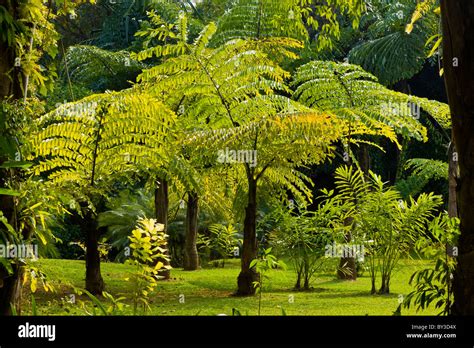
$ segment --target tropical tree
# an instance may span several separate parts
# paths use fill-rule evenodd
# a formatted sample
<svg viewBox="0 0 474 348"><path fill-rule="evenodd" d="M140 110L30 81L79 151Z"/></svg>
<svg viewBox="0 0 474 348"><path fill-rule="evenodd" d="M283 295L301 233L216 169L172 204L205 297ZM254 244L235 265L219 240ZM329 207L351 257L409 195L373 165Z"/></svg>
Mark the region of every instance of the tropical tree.
<svg viewBox="0 0 474 348"><path fill-rule="evenodd" d="M70 189L80 203L84 229L86 236L86 289L95 294L101 294L104 288L104 284L100 271L100 261L98 249L97 207L101 205L108 186L113 181L114 174L131 172L159 166L164 156L162 139L170 133L176 116L158 100L148 95L127 91L122 93L112 93L90 96L78 102L66 104L42 117L37 121L38 131L32 135L30 143L32 152L29 158L37 163L34 169L36 175L45 174L54 184Z"/></svg>
<svg viewBox="0 0 474 348"><path fill-rule="evenodd" d="M0 218L0 241L3 246L13 245L20 246L37 245L39 251L46 249L54 239L48 227L53 220L49 217L53 211L59 214L63 213L62 203L49 187L38 187L39 181L33 180L27 171L31 164L25 161L23 155L25 151L24 142L29 130L28 123L36 112L42 112L42 106L36 102L26 103L18 100L14 102L3 101L0 105ZM31 255L18 255L11 257L0 256L0 314L9 316L13 310L21 314L22 279L27 276L31 265L30 260L39 256L32 251Z"/></svg>
<svg viewBox="0 0 474 348"><path fill-rule="evenodd" d="M23 107L24 115L32 116L28 113L27 97L37 93L43 95L52 87L53 80L56 75L54 66L50 63L47 70L43 67L58 54L57 40L59 36L53 24L55 16L66 14L83 1L62 1L44 3L38 0L24 2L1 0L0 6L0 99L3 108L5 99L15 103L22 98L25 104ZM7 185L19 186L24 177L19 175L24 167L4 163L14 161L21 152L19 148L22 144L17 136L24 131L19 125L23 124L13 122L2 109L0 121L0 130L2 137L0 148L0 166L8 166L0 169L0 189L4 189L0 196L0 209L9 223L16 224L18 208L11 192L6 196ZM2 263L0 267L0 277L5 284L0 289L0 313L5 314L11 314L11 304L17 305L21 287L19 283L22 272L22 267L15 267L7 270ZM14 178L14 182L9 182L8 177ZM26 235L36 232L31 229ZM6 129L9 136L4 137ZM4 127L6 122L11 127ZM14 229L9 231L21 232ZM43 58L43 64L39 63Z"/></svg>
<svg viewBox="0 0 474 348"><path fill-rule="evenodd" d="M242 126L201 132L191 140L195 145L197 149L206 148L214 148L216 154L224 148L235 149L241 153L245 153L247 157L236 162L241 175L245 178L247 187L246 192L247 196L245 212L241 269L238 279L237 295L251 295L255 293L254 282L258 281L258 274L251 264L252 260L256 259L258 250L256 231L258 188L263 183L277 191L290 190L294 196L303 201L311 198L311 190L307 187L311 180L297 170L300 166L312 164L319 164L331 155L332 143L338 139L344 131L344 126L329 114L319 113L282 97L282 101L286 99L288 104L282 103L282 109L276 108L274 102L269 101L265 104L262 100L258 100L260 107L255 110L260 118L254 121L249 121ZM249 157L254 156L255 161Z"/></svg>
<svg viewBox="0 0 474 348"><path fill-rule="evenodd" d="M300 67L295 74L293 84L295 90L293 98L314 109L333 113L348 124L348 131L342 140L344 148L343 158L348 163L353 163L358 166L368 175L369 169L369 162L366 156L361 155L359 164L351 146L361 147L361 154L367 153L364 149L367 144L383 150L376 142L369 140L366 136L378 137L385 137L401 148L397 135L422 141L427 141L427 132L412 112L414 104L436 119L443 120L447 123L449 118L449 110L446 104L393 91L378 83L378 79L358 66L344 63L313 61ZM340 270L347 270L338 274L342 278L354 279L356 275L356 266L354 258L341 258ZM350 231L346 237L347 242L351 241Z"/></svg>
<svg viewBox="0 0 474 348"><path fill-rule="evenodd" d="M183 14L175 25L165 23L162 19L152 13L151 21L156 27L137 33L138 36L153 37L172 42L162 46L147 47L133 56L140 60L156 57L163 59L162 63L144 71L139 77L140 87L161 98L172 109L177 111L183 129L188 132L183 138L198 130L237 126L244 123L250 118L258 118L260 105L255 99L258 95L264 104L266 95L273 94L275 90L289 91L282 81L289 75L262 52L255 49L254 45L244 40L236 40L215 48L210 48L208 44L216 31L216 25L212 22L204 28L199 36L192 43L188 43L187 17ZM182 164L188 168L188 172L192 172L192 167L197 170L212 166L208 160L209 156L203 147L200 153L186 150L186 145L183 149L176 148L177 153L181 153ZM157 189L157 211L167 212L166 191L167 180L162 180L165 184ZM194 250L195 224L188 224L188 250ZM197 208L192 204L188 204L190 222L196 220ZM198 184L185 185L190 190L188 194L195 198ZM174 171L164 165L163 170L170 179ZM195 175L187 175L188 179L198 177ZM282 99L273 99L278 103Z"/></svg>

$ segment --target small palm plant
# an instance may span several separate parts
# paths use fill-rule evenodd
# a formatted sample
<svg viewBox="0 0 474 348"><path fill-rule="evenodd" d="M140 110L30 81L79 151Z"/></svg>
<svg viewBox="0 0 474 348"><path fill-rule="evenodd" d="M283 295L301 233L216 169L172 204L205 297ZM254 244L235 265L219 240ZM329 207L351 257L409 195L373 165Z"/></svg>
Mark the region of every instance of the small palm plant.
<svg viewBox="0 0 474 348"><path fill-rule="evenodd" d="M436 212L442 204L442 198L433 194L422 194L416 199L402 200L399 192L392 187L387 187L380 177L372 172L366 177L363 172L352 167L343 166L337 169L335 173L337 194L338 199L350 204L352 220L351 231L355 241L363 244L371 276L371 293L389 294L391 276L401 256L407 255L414 246L417 240L428 233L428 225L434 218ZM379 274L381 278L381 284L378 292L376 288L376 281Z"/></svg>

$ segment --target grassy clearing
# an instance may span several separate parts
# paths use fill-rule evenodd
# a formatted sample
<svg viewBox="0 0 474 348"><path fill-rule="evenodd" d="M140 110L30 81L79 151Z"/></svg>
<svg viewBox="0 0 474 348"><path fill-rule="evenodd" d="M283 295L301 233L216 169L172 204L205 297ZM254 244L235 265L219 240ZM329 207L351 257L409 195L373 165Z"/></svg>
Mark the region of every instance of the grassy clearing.
<svg viewBox="0 0 474 348"><path fill-rule="evenodd" d="M356 281L347 282L335 279L333 266L319 274L313 284L313 290L309 292L299 292L292 289L295 279L292 269L269 271L270 280L264 284L261 315L281 315L281 306L288 315L322 315L327 316L356 315L391 315L398 305L398 294L406 294L412 290L408 283L409 278L413 272L428 265L430 261L418 260L401 260L392 278L391 295L370 295L370 279L367 274ZM214 268L188 272L178 269L172 270L172 279L168 281L161 281L150 302L152 309L147 315L216 315L222 313L231 315L233 307L239 309L243 315L256 315L258 308L258 296L244 298L231 296L236 286L236 281L239 271L239 260L228 261L225 268ZM35 294L39 315L85 315L84 311L76 305L63 306L60 299L72 293L72 286L82 288L84 284L85 267L84 261L43 259L38 261L56 289L56 294L47 293L40 289ZM130 266L113 263L102 263L102 272L106 285L106 291L115 296L122 294L129 297L130 283L125 280L133 270ZM437 313L432 309L419 314L412 310L408 311L404 310L403 315L413 315L417 314L432 315ZM28 314L31 307L25 298L24 314ZM124 314L132 314L131 308L127 308ZM180 295L184 295L184 303L179 302ZM292 295L294 302L290 303ZM88 299L82 295L83 300Z"/></svg>

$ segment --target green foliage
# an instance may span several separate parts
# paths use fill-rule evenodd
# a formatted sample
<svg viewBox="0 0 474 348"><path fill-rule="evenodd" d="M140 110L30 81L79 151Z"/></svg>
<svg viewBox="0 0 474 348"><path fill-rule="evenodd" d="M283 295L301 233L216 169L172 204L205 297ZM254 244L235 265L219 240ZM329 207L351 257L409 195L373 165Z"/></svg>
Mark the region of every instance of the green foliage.
<svg viewBox="0 0 474 348"><path fill-rule="evenodd" d="M417 240L427 234L427 226L434 217L435 213L442 203L442 199L438 196L423 193L416 200L410 197L408 201L402 200L400 194L393 188L386 186L379 176L370 171L367 179L362 172L351 167L341 167L336 170L336 187L339 192L337 197L352 205L351 212L351 230L355 242L363 243L364 245L372 282L372 293L376 292L375 283L379 272L381 277L381 286L378 293L389 293L391 275L400 258L406 256Z"/></svg>
<svg viewBox="0 0 474 348"><path fill-rule="evenodd" d="M421 70L426 60L427 54L425 50L425 44L432 32L438 25L436 19L432 14L423 18L410 34L405 31L406 24L417 6L416 2L409 0L398 0L396 1L381 1L379 5L373 8L373 13L366 14L373 19L367 28L364 40L350 51L349 58L350 63L361 65L366 70L377 76L383 85L392 85L399 81L409 79Z"/></svg>
<svg viewBox="0 0 474 348"><path fill-rule="evenodd" d="M453 302L452 285L452 280L456 265L456 253L448 254L448 247L453 250L457 250L456 244L460 233L458 218L450 218L445 212L432 221L429 227L431 232L430 236L419 239L416 244L416 248L423 256L434 260L434 266L417 271L411 276L409 283L415 287L415 290L409 293L405 298L403 305L407 309L412 305L419 311L425 310L433 304L436 309L440 310L439 315L449 315L451 306Z"/></svg>
<svg viewBox="0 0 474 348"><path fill-rule="evenodd" d="M440 1L436 0L425 0L418 3L416 8L412 15L411 21L407 25L405 31L410 35L413 31L417 22L435 14L439 19L441 12ZM425 45L428 47L432 45L431 49L428 54L429 58L434 56L441 49L442 39L441 28L432 28L431 33L432 36L428 39ZM442 76L444 69L440 67L440 76Z"/></svg>
<svg viewBox="0 0 474 348"><path fill-rule="evenodd" d="M404 198L411 196L417 196L429 182L433 180L443 180L443 182L447 183L448 177L448 163L438 160L419 158L408 160L405 165L405 170L411 172L409 176L405 179L399 180L395 185Z"/></svg>
<svg viewBox="0 0 474 348"><path fill-rule="evenodd" d="M228 147L235 149L248 149L256 152L258 160L255 167L250 167L248 163L236 164L234 169L250 180L257 180L261 179L266 188L279 193L286 190L290 191L298 201L311 200L312 193L308 186L312 182L309 178L295 169L301 166L320 163L331 156L332 142L338 139L340 135L340 124L334 117L313 111L297 103L283 104L281 113L274 115L280 110L268 108L268 114L259 121L249 122L244 126L227 129L218 129L207 132L201 132L191 139L190 144L194 144L199 150L202 146L217 154L218 150ZM293 108L291 113L287 111L286 107Z"/></svg>
<svg viewBox="0 0 474 348"><path fill-rule="evenodd" d="M221 267L225 267L225 262L228 257L239 255L238 250L238 244L242 242L239 240L237 231L231 223L226 226L221 224L213 224L209 226L209 237L201 235L198 240L198 247L201 251L214 252L218 253L218 254L222 260Z"/></svg>
<svg viewBox="0 0 474 348"><path fill-rule="evenodd" d="M167 109L161 102L146 94L129 92L113 93L90 96L78 102L66 104L40 118L37 123L39 129L31 136L30 143L32 153L29 158L38 162L33 171L37 175L45 173L54 184L73 187L72 193L82 200L89 201L89 197L95 193L103 193L104 186L112 180L114 174L132 171L150 169L158 167L164 157L163 140L170 132L175 119L175 114Z"/></svg>
<svg viewBox="0 0 474 348"><path fill-rule="evenodd" d="M365 135L381 135L399 145L396 134L414 138L420 141L427 141L427 131L410 111L410 105L416 105L436 119L441 124L447 124L450 116L449 107L445 104L392 91L379 84L376 78L356 65L344 64L339 64L332 62L314 61L304 65L297 70L293 84L295 88L294 99L310 107L323 111L332 112L348 124L346 132L347 141L356 143L360 141L356 136Z"/></svg>
<svg viewBox="0 0 474 348"><path fill-rule="evenodd" d="M235 2L231 8L225 12L218 22L219 29L214 41L220 44L235 39L267 39L272 40L279 37L285 37L297 39L303 41L307 40L308 34L303 19L303 12L308 11L308 7L304 8L301 7L299 1L287 0L279 1L257 0L240 0Z"/></svg>
<svg viewBox="0 0 474 348"><path fill-rule="evenodd" d="M262 254L259 258L252 260L249 267L250 269L255 268L255 270L259 275L259 280L252 283L256 290L259 294L259 300L258 315L260 315L263 289L264 279L268 280L270 279L267 274L269 271L275 268L281 268L286 269L286 264L282 260L278 260L277 257L272 254L272 248L268 248L264 249Z"/></svg>
<svg viewBox="0 0 474 348"><path fill-rule="evenodd" d="M135 55L139 61L152 57L160 57L166 59L163 63L146 70L138 78L142 85L156 95L161 96L170 107L186 117L188 128L195 128L229 126L241 124L248 119L257 117L256 113L257 109L260 115L265 104L264 97L277 91L290 92L283 82L289 75L262 52L255 49L254 45L244 40L236 40L213 49L208 47L217 27L212 22L204 28L197 39L192 44L188 44L187 17L182 15L174 26L157 20L162 26L142 34L163 39L168 38L172 42L166 45L148 48Z"/></svg>
<svg viewBox="0 0 474 348"><path fill-rule="evenodd" d="M142 306L143 313L150 309L149 302L149 296L155 289L157 285L157 280L161 277L157 273L163 268L170 270L171 266L164 266L163 261L169 260L166 255L167 235L163 233L164 225L156 223L156 219L145 219L143 218L138 220L137 228L132 231L132 235L129 236L131 253L130 258L126 260L126 263L136 267L136 271L129 277L133 285L132 297L134 314L136 314L139 306Z"/></svg>
<svg viewBox="0 0 474 348"><path fill-rule="evenodd" d="M300 206L296 209L291 209L287 210L285 206L279 211L278 224L276 230L271 236L272 244L284 255L289 257L293 264L293 268L296 275L295 289L310 290L311 283L315 275L321 268L327 259L325 257L325 250L327 245L332 243L334 239L333 229L343 229L344 216L346 208L342 202L333 198L329 192L326 192L325 200L319 204L316 211L308 211L304 206Z"/></svg>
<svg viewBox="0 0 474 348"><path fill-rule="evenodd" d="M361 14L365 7L364 2L355 0L330 0L323 3L310 0L284 0L280 1L262 0L239 0L219 19L219 34L216 41L220 43L237 38L259 39L264 43L266 39L271 41L283 37L292 38L308 42L308 30L317 31L317 35L314 39L317 43L317 49L332 47L334 40L340 37L340 17L346 15L353 21L352 26L356 27Z"/></svg>
<svg viewBox="0 0 474 348"><path fill-rule="evenodd" d="M97 297L92 294L84 289L74 288L74 293L73 297L66 300L63 299L63 307L65 307L66 312L69 313L70 311L69 307L76 306L80 308L86 315L91 316L96 316L100 315L107 316L112 316L123 315L124 310L128 305L124 303L125 297L121 296L119 297L115 297L111 294L107 292L101 292L104 299L110 302L110 304L106 304ZM89 298L92 303L88 303L78 298L76 301L76 295L80 296L84 294Z"/></svg>
<svg viewBox="0 0 474 348"><path fill-rule="evenodd" d="M28 99L26 102L9 98L0 102L0 155L5 163L1 163L0 169L27 169L29 164L24 161L23 145L27 136L31 131L31 120L44 112L44 105L36 99Z"/></svg>
<svg viewBox="0 0 474 348"><path fill-rule="evenodd" d="M0 39L11 47L14 57L20 59L21 74L29 79L28 91L24 91L25 87L24 81L21 79L20 83L23 93L32 92L38 92L43 95L52 89L53 81L57 76L54 66L50 65L48 69L44 69L44 63L53 60L59 52L57 42L60 36L53 23L54 19L58 16L67 14L83 1L66 1L44 2L40 0L8 2L0 6ZM17 78L13 69L7 73L12 80Z"/></svg>
<svg viewBox="0 0 474 348"><path fill-rule="evenodd" d="M439 12L439 7L435 7L438 5L439 1L437 0L424 0L417 3L416 8L412 15L411 22L407 25L406 30L407 33L411 33L413 31L415 24L427 14L431 11Z"/></svg>
<svg viewBox="0 0 474 348"><path fill-rule="evenodd" d="M128 244L130 234L135 228L138 218L151 218L155 214L152 196L142 189L132 192L128 190L121 191L118 197L114 197L109 200L107 211L98 214L98 227L107 227L107 234L106 238L110 242L112 247L119 251L115 260L122 261L125 257L124 252L125 248Z"/></svg>
<svg viewBox="0 0 474 348"><path fill-rule="evenodd" d="M123 51L113 52L105 50L93 46L80 45L68 47L65 57L64 67L61 73L62 78L74 83L84 86L93 91L100 92L107 90L121 90L130 87L130 83L134 81L145 65L132 59L129 52Z"/></svg>

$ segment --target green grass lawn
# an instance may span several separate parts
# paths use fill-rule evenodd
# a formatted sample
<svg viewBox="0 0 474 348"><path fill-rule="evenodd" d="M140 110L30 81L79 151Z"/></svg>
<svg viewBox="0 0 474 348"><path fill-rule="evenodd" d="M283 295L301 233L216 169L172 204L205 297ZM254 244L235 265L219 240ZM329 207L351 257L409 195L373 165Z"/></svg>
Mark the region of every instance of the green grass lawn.
<svg viewBox="0 0 474 348"><path fill-rule="evenodd" d="M356 281L342 281L335 279L333 266L316 276L312 291L304 292L293 290L295 276L291 269L285 270L273 270L269 272L270 279L264 286L261 308L261 315L281 315L283 307L287 315L321 315L325 316L358 315L391 315L398 305L398 294L406 294L413 289L407 283L413 272L428 265L430 261L418 260L401 260L392 277L391 295L370 295L370 279L367 274ZM235 259L227 262L225 268L212 268L195 271L172 270L172 280L160 281L158 287L151 297L150 304L152 308L148 315L203 315L232 314L232 308L236 308L244 315L256 315L258 310L258 296L248 297L235 297L231 295L236 288L236 281L239 271L239 260ZM55 288L55 293L46 292L41 288L35 293L38 315L85 315L85 311L77 305L61 305L61 298L73 293L72 286L84 288L85 261L49 259L42 259L37 262ZM106 291L116 297L121 294L130 298L130 284L126 279L133 270L130 266L114 263L102 263L102 272L106 285ZM412 310L403 310L402 315L434 315L437 311L431 310L418 313ZM28 296L25 296L24 314L32 313ZM132 307L126 307L124 314L132 314ZM180 295L184 295L184 303L179 303ZM78 299L88 300L84 295Z"/></svg>

